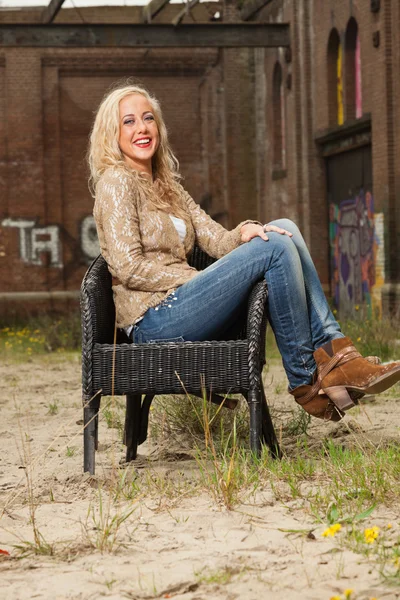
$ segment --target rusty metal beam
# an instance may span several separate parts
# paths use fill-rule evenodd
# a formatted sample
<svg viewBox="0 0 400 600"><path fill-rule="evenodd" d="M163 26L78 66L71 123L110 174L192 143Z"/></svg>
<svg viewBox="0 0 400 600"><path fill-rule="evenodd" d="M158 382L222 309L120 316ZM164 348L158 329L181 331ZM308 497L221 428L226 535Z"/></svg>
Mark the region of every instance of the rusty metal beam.
<svg viewBox="0 0 400 600"><path fill-rule="evenodd" d="M173 18L172 22L174 26L176 26L180 24L185 15L189 13L190 11L200 0L190 0L187 4L186 3L179 13Z"/></svg>
<svg viewBox="0 0 400 600"><path fill-rule="evenodd" d="M287 47L290 43L289 24L243 23L214 23L212 24L187 24L176 27L171 24L142 25L138 24L108 25L89 25L85 24L73 25L54 24L46 25L0 25L0 47L125 47L246 47Z"/></svg>
<svg viewBox="0 0 400 600"><path fill-rule="evenodd" d="M169 0L150 0L147 5L144 6L142 10L142 23L150 23L155 16L169 3Z"/></svg>
<svg viewBox="0 0 400 600"><path fill-rule="evenodd" d="M50 0L49 4L43 10L41 16L41 22L44 24L53 22L54 19L58 13L62 6L65 0Z"/></svg>
<svg viewBox="0 0 400 600"><path fill-rule="evenodd" d="M249 19L265 6L273 0L248 0L241 10L240 12L240 16L243 21L247 21Z"/></svg>

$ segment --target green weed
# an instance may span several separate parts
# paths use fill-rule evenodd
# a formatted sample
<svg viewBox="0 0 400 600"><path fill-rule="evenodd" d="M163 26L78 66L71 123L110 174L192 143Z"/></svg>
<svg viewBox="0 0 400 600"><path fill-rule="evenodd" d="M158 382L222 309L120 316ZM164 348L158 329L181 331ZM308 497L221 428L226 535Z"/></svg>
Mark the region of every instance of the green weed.
<svg viewBox="0 0 400 600"><path fill-rule="evenodd" d="M122 509L119 503L113 503L110 496L109 496L105 504L103 500L103 493L100 487L98 489L98 504L96 508L92 503L89 507L86 522L82 524L82 531L84 538L90 547L95 548L101 552L112 552L118 549L120 545L118 538L122 526L136 510L136 506L130 505Z"/></svg>
<svg viewBox="0 0 400 600"><path fill-rule="evenodd" d="M54 416L54 415L58 414L58 412L59 410L57 401L53 401L55 402L50 402L48 405L48 410L47 414Z"/></svg>

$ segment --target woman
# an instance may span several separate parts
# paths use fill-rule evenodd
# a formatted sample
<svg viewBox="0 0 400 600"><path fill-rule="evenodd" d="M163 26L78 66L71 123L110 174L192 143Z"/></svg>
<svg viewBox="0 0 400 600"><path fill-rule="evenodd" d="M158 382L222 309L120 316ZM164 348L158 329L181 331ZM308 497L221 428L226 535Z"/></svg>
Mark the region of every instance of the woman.
<svg viewBox="0 0 400 600"><path fill-rule="evenodd" d="M268 318L273 329L289 382L289 391L306 411L318 418L337 420L364 394L382 392L400 379L400 362L382 366L363 358L341 331L329 308L307 247L296 225L287 219L280 219L263 226L256 221L245 221L229 232L213 221L193 200L179 182L178 163L169 146L166 128L158 102L144 88L128 85L107 93L97 112L90 140L89 159L92 189L95 196L94 214L102 253L112 274L117 323L137 343L172 340L190 341L221 338L240 312L255 282L265 276L268 286ZM187 264L187 259L195 243L218 261L199 273Z"/></svg>

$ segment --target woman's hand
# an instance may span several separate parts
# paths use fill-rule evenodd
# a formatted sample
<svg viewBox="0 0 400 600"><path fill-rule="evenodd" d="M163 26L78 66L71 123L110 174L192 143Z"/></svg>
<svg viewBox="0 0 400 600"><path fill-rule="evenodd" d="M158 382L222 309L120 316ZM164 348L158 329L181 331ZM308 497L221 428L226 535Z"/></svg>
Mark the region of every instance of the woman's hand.
<svg viewBox="0 0 400 600"><path fill-rule="evenodd" d="M255 224L249 223L242 226L240 231L241 233L241 242L247 242L256 237L260 237L267 242L268 240L267 232L276 232L283 235L287 235L291 238L293 234L286 230L282 228L272 225L267 224L263 226Z"/></svg>

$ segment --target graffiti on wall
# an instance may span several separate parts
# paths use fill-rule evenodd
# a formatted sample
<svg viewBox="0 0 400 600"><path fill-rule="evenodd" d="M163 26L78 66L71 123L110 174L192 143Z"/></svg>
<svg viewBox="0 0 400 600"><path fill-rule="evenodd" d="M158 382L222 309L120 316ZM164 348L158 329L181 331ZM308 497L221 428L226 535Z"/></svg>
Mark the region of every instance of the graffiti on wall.
<svg viewBox="0 0 400 600"><path fill-rule="evenodd" d="M44 264L43 259L44 254L48 255L49 259L49 265L58 268L62 268L62 258L60 241L59 236L59 227L56 225L51 225L39 228L34 220L6 218L1 222L2 226L17 228L19 232L19 246L20 256L23 262L39 266Z"/></svg>
<svg viewBox="0 0 400 600"><path fill-rule="evenodd" d="M8 227L17 228L19 235L19 251L21 260L28 264L39 266L49 266L59 268L63 268L61 233L61 228L57 225L38 226L35 220L6 218L0 223L4 227ZM92 215L88 215L82 221L80 225L80 249L89 264L100 252L95 223Z"/></svg>
<svg viewBox="0 0 400 600"><path fill-rule="evenodd" d="M98 240L97 231L93 215L87 215L82 221L80 227L80 237L81 249L85 256L88 260L89 263L100 254L100 248Z"/></svg>
<svg viewBox="0 0 400 600"><path fill-rule="evenodd" d="M380 298L379 289L384 282L383 214L375 214L372 193L361 191L358 195L341 203L330 205L330 235L332 286L336 305L343 313L351 313L356 305L366 304L370 311L374 306L380 310Z"/></svg>

